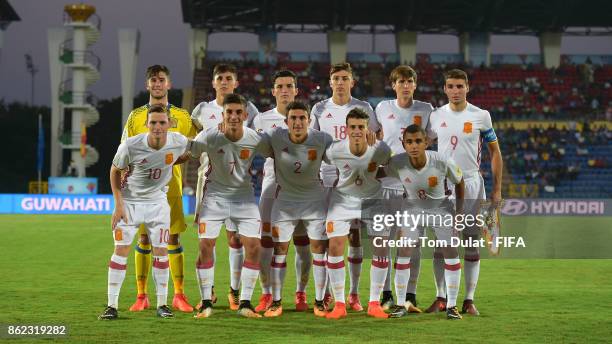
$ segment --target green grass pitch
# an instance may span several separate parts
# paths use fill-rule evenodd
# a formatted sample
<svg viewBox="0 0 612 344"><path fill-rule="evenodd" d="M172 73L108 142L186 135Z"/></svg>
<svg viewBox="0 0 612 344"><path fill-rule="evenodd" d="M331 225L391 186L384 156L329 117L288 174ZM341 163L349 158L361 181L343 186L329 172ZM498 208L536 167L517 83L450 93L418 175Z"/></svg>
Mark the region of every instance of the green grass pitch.
<svg viewBox="0 0 612 344"><path fill-rule="evenodd" d="M127 311L135 296L133 255L130 255L127 277L122 289L119 307L120 320L109 322L96 320L106 303L107 265L113 248L109 216L77 215L2 215L0 219L0 234L3 238L0 292L0 324L64 324L69 326L69 336L61 341L80 343L126 342L133 343L189 343L197 341L207 343L235 342L282 343L300 342L317 343L397 343L590 343L611 341L612 315L612 259L483 259L476 303L482 315L476 318L467 316L461 321L447 321L444 314L413 315L406 318L382 320L368 318L362 313L350 313L347 319L336 321L315 318L312 313L297 313L292 311L295 278L293 266L293 250L289 254L285 293L285 315L275 319L245 319L228 310L226 292L229 285L226 242L223 234L217 246L216 290L220 298L211 319L193 319L191 314L177 313L175 319L157 319L153 309L140 313L131 313ZM183 237L186 259L186 294L192 303L197 303L199 295L195 281L195 264L197 244L195 229L190 227ZM422 265L417 297L420 305L426 307L435 297L430 259L424 259ZM566 218L555 225L567 230L585 228L610 228L609 219L593 218ZM369 278L369 260L364 259L361 287L362 303L367 304ZM312 303L314 293L311 280L307 297ZM40 339L19 339L14 342L40 342ZM259 296L259 285L254 296L255 302ZM150 278L149 292L155 292ZM546 221L541 218L533 218L528 221ZM511 227L513 221L508 220L504 226ZM462 284L460 299L464 296Z"/></svg>

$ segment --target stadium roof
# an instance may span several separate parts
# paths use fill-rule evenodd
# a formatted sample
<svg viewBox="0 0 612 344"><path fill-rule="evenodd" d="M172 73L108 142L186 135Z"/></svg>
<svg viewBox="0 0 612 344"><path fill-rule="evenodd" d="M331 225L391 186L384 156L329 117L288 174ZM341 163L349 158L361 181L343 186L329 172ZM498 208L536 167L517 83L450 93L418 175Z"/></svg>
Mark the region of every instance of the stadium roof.
<svg viewBox="0 0 612 344"><path fill-rule="evenodd" d="M8 2L7 0L0 0L0 29L5 29L11 21L18 21L21 19L20 18L12 7Z"/></svg>
<svg viewBox="0 0 612 344"><path fill-rule="evenodd" d="M240 31L253 32L270 29L282 32L325 32L331 29L353 32L394 32L404 30L411 30L426 33L446 33L479 32L534 34L545 31L563 31L569 27L604 27L607 34L612 33L612 1L602 0L441 0L434 1L422 0L293 0L286 1L273 0L182 0L183 21L195 28L208 28L211 32L230 31Z"/></svg>

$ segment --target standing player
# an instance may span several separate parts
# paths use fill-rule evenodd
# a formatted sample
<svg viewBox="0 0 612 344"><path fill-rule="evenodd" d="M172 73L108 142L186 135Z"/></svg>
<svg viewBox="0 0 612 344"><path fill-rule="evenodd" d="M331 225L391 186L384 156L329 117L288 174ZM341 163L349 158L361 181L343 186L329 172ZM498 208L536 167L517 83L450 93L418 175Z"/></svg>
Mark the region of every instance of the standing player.
<svg viewBox="0 0 612 344"><path fill-rule="evenodd" d="M237 71L235 66L228 64L217 64L213 70L213 78L212 85L215 91L216 98L209 102L202 102L195 107L191 116L194 125L199 132L211 128L216 128L222 122L223 102L226 95L234 93L234 91L239 85ZM230 285L230 290L228 294L228 298L230 309L237 310L239 305L239 293L240 273L244 258L242 245L236 232L235 228L226 227L227 239L229 247ZM200 159L200 166L198 169L198 179L196 193L196 223L198 217L203 194L203 188L206 178L205 173L208 167L208 156L205 152ZM248 118L245 122L246 127L251 127L254 119L259 113L256 107L249 101L247 107Z"/></svg>
<svg viewBox="0 0 612 344"><path fill-rule="evenodd" d="M200 250L197 265L197 273L202 300L195 317L200 318L209 317L212 313L212 286L214 282L214 265L213 252L216 240L223 225L227 223L228 227L235 228L244 247L245 257L240 276L241 291L238 313L246 317L262 317L255 312L251 303L251 298L259 273L260 228L261 224L259 212L254 199L251 181L250 168L255 154L261 153L262 139L255 131L243 126L247 116L247 101L238 94L225 95L223 106L223 131L217 128L211 128L199 134L193 143L191 151L193 156L199 157L202 152L207 152L209 159L208 177L205 186L199 221L198 233Z"/></svg>
<svg viewBox="0 0 612 344"><path fill-rule="evenodd" d="M365 135L370 135L368 129L369 115L359 108L354 108L347 114L346 121L348 140L335 140L326 151L324 160L339 170L339 179L332 191L326 222L326 232L329 239L329 247L327 261L327 265L331 287L336 301L333 311L325 316L330 319L345 318L347 314L345 302L345 280L344 255L345 245L352 223L362 221L367 225L371 225L371 221L365 218L367 213L361 209L369 206L367 201L379 203L382 198L381 183L376 178L378 166L386 163L390 155L390 149L384 142L380 141L369 147ZM387 316L380 307L380 293L376 293L376 301L368 303L368 314L374 316L381 313ZM372 275L370 280L374 282L376 276Z"/></svg>
<svg viewBox="0 0 612 344"><path fill-rule="evenodd" d="M450 246L452 237L457 235L454 226L445 226L446 221L444 217L462 213L464 190L464 182L461 170L452 158L447 157L440 153L426 150L428 144L425 130L420 125L414 124L407 127L402 136L402 142L406 152L394 156L390 159L387 169L390 175L401 181L410 199L410 204L405 203L404 209L426 217L425 226L433 228L438 242L443 242L448 246L440 248L444 257L444 278L446 282L446 294L448 298L447 311L447 319L461 319L456 304L460 281L461 267L457 248ZM412 247L406 247L398 250L398 257L395 265L396 271L394 283L397 295L404 295L410 278L411 255ZM410 239L416 244L420 235L422 224L412 223L410 228L400 228L401 235ZM398 297L398 303L391 312L390 317L402 317L408 314L408 310L404 305L405 300ZM447 183L455 184L456 206L456 211L453 213L452 204L448 201L447 188ZM464 224L456 224L455 227L461 229L459 226ZM440 216L438 221L435 216Z"/></svg>
<svg viewBox="0 0 612 344"><path fill-rule="evenodd" d="M144 225L153 244L153 276L155 281L157 297L157 316L164 318L172 318L173 314L166 304L168 291L168 251L167 246L170 224L170 209L165 192L169 181L173 178L173 165L180 156L185 153L188 143L187 139L181 134L168 132L171 124L167 108L160 105L152 105L147 111L146 124L148 132L128 138L119 147L110 170L110 181L115 203L112 219L112 227L114 235L115 249L109 264L108 275L108 306L98 318L110 320L119 317L117 313L119 294L126 272L128 255L131 244L138 231L140 225ZM127 182L122 186L122 171L127 171Z"/></svg>
<svg viewBox="0 0 612 344"><path fill-rule="evenodd" d="M315 288L315 302L314 315L325 316L327 311L324 301L326 281L326 269L325 254L327 243L324 226L326 209L324 190L318 177L324 153L332 141L331 135L309 128L310 118L307 105L294 101L287 106L286 124L288 129L278 128L266 135L274 158L275 174L278 187L271 213L272 235L274 242L274 253L271 271L273 302L263 316L274 317L282 315L282 290L286 268L286 257L289 241L296 227L301 223L305 228L309 238L313 256L313 268Z"/></svg>
<svg viewBox="0 0 612 344"><path fill-rule="evenodd" d="M498 204L501 200L501 187L503 163L497 137L493 128L491 117L488 111L481 109L467 102L467 95L469 91L468 76L463 70L453 69L444 74L445 81L444 90L450 102L432 113L430 121L431 136L438 139L438 151L453 158L463 171L465 182L465 195L466 203L465 210L466 214L478 215L481 201L486 199L484 181L479 171L480 163L480 153L484 141L490 153L493 182L492 204ZM466 248L464 259L466 293L461 312L475 315L479 314L473 302L480 269L479 248ZM438 293L438 297L430 309L435 310L442 310L446 306L444 299L440 297L440 291L445 289L439 285L441 269L434 269ZM462 234L465 238L480 239L480 228L475 225L464 230ZM435 263L434 267L441 265Z"/></svg>
<svg viewBox="0 0 612 344"><path fill-rule="evenodd" d="M168 104L168 91L171 87L170 72L166 66L154 65L147 68L146 77L146 87L150 94L149 104L134 109L129 115L123 131L122 143L128 138L147 131L146 123L148 110L152 105L159 104L167 107L170 118L170 131L178 132L189 138L193 138L196 134L187 110ZM172 306L176 309L185 312L192 312L193 308L188 302L184 293L184 259L183 248L180 242L180 234L186 230L182 202L182 173L181 166L177 165L173 169L173 177L168 184L169 188L167 195L171 211L171 217L170 235L168 242L169 263L174 286L174 296ZM130 311L141 311L149 307L149 301L147 295L147 280L151 262L151 244L142 225L139 232L140 238L135 251L135 266L138 295L135 303L130 307Z"/></svg>
<svg viewBox="0 0 612 344"><path fill-rule="evenodd" d="M272 289L270 275L274 244L271 233L271 210L277 186L275 178L274 163L273 158L267 158L264 167L264 174L259 205L262 222L262 230L260 264L260 279L262 294L259 303L254 309L258 312L264 311L272 304ZM285 122L288 104L294 101L298 93L297 84L297 77L292 71L282 70L274 73L272 93L276 100L276 107L255 117L253 124L254 129L259 133L268 132L278 127L287 128ZM308 307L305 291L309 276L312 263L308 236L304 233L294 233L293 240L296 251L295 260L296 280L296 287L295 302L297 311L306 311Z"/></svg>
<svg viewBox="0 0 612 344"><path fill-rule="evenodd" d="M417 86L417 74L410 66L400 65L391 71L389 78L393 89L396 94L396 99L381 101L376 108L376 120L381 128L384 135L383 141L392 149L392 156L404 152L401 140L402 134L408 125L416 124L425 129L428 125L430 115L433 109L432 104L412 99ZM410 267L410 280L408 284L406 298L409 302L408 306L411 312L421 312L416 306L416 291L420 268L420 247L416 247L412 252ZM381 178L384 200L402 200L404 196L404 189L401 182L397 179L389 177ZM393 298L390 285L390 268L386 278L381 304L386 311L393 303ZM405 296L397 295L398 299Z"/></svg>
<svg viewBox="0 0 612 344"><path fill-rule="evenodd" d="M362 108L370 118L374 117L373 109L368 102L356 99L351 96L351 90L355 83L351 66L346 62L333 65L330 70L330 86L332 90L332 97L315 104L312 111L312 127L329 134L336 140L343 140L347 139L346 120L347 114L354 108ZM349 265L350 287L348 303L353 310L359 311L363 310L359 298L358 289L363 257L363 249L361 245L358 228L354 228L349 235L349 242L348 257ZM335 166L323 163L321 169L321 177L328 193L331 187L333 187L338 175ZM379 131L376 121L370 121L370 128L374 133Z"/></svg>

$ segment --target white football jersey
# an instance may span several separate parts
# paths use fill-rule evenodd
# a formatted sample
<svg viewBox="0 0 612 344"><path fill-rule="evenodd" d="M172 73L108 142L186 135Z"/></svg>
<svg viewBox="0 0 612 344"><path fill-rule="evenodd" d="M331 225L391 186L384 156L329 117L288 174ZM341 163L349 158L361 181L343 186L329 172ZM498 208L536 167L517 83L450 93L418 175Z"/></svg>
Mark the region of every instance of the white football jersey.
<svg viewBox="0 0 612 344"><path fill-rule="evenodd" d="M205 130L212 128L217 128L222 121L222 117L223 107L217 103L218 102L214 99L209 102L202 102L197 105L192 112L191 117L196 126ZM245 126L251 128L255 117L260 113L252 102L247 102L247 111L248 117L245 122Z"/></svg>
<svg viewBox="0 0 612 344"><path fill-rule="evenodd" d="M186 152L188 145L188 139L180 133L168 132L166 144L160 150L155 150L148 145L147 139L149 134L145 133L127 138L119 147L113 160L113 165L122 170L129 168L127 183L122 186L122 195L125 201L137 203L150 203L166 200L167 185L171 179L173 166L177 159Z"/></svg>
<svg viewBox="0 0 612 344"><path fill-rule="evenodd" d="M453 159L445 156L438 152L427 150L426 155L427 161L423 168L418 170L413 167L408 154L404 153L394 155L389 161L387 168L388 175L398 178L402 183L408 195L408 199L434 200L442 200L447 198L446 192L446 188L450 186L447 181L453 184L457 184L461 181L463 177L461 168L455 163Z"/></svg>
<svg viewBox="0 0 612 344"><path fill-rule="evenodd" d="M351 97L348 103L342 106L335 104L331 98L326 99L315 104L311 112L311 127L331 135L334 140L344 140L347 138L346 117L350 110L358 107L364 110L370 117L369 128L376 133L379 129L378 124L374 118L374 112L371 106L368 102ZM325 187L332 187L337 178L337 172L334 166L323 163L321 169L321 177Z"/></svg>
<svg viewBox="0 0 612 344"><path fill-rule="evenodd" d="M467 108L460 112L452 111L448 104L433 111L430 118L430 136L438 138L438 152L453 158L460 167L467 178L476 175L479 170L482 145L483 139L487 142L493 142L497 140L492 125L492 121L489 112L468 103Z"/></svg>
<svg viewBox="0 0 612 344"><path fill-rule="evenodd" d="M378 166L386 164L390 156L390 149L384 142L380 141L376 142L373 146L368 146L365 153L361 156L356 156L350 152L349 140L335 140L326 151L325 157L325 161L337 168L339 172L339 178L334 191L347 196L364 199L373 198L377 196L381 189L381 183L376 177Z"/></svg>
<svg viewBox="0 0 612 344"><path fill-rule="evenodd" d="M255 154L268 154L262 150L264 144L260 135L250 128L245 128L242 138L235 142L230 141L227 137L216 128L211 128L197 135L191 146L191 156L198 156L203 152L208 153L209 163L207 171L207 181L204 187L205 194L209 197L217 197L232 200L253 200L253 192L250 169Z"/></svg>
<svg viewBox="0 0 612 344"><path fill-rule="evenodd" d="M276 107L275 108L260 114L253 120L253 128L259 133L265 133L270 134L273 129L278 128L287 128L285 121L285 116L280 113ZM274 162L272 158L267 158L264 165L264 178L262 182L262 186L275 185ZM262 188L262 195L266 192Z"/></svg>
<svg viewBox="0 0 612 344"><path fill-rule="evenodd" d="M411 106L407 108L403 108L398 105L397 99L381 101L377 106L375 112L375 118L381 128L382 128L384 135L383 141L390 147L393 155L399 154L405 152L401 140L402 135L405 129L411 125L416 124L427 130L429 123L430 115L433 110L431 103L414 100ZM388 177L380 179L384 188L399 190L403 189L401 182L393 178Z"/></svg>
<svg viewBox="0 0 612 344"><path fill-rule="evenodd" d="M296 201L321 201L326 197L319 177L319 173L322 161L325 151L329 146L333 140L330 135L313 129L308 129L308 137L302 144L296 144L290 141L288 129L282 128L277 128L271 132L267 138L274 157L275 170L276 174L276 181L279 187L276 198L283 200Z"/></svg>

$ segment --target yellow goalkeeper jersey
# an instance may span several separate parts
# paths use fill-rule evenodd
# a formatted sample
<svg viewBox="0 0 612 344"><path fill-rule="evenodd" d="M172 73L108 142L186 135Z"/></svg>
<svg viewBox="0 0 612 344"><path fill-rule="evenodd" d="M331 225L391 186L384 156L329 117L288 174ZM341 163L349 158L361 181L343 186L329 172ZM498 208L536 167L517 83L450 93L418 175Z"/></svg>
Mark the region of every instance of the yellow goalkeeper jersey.
<svg viewBox="0 0 612 344"><path fill-rule="evenodd" d="M178 132L189 138L193 138L196 134L196 128L193 126L189 112L185 109L168 104L170 116L170 131ZM125 141L129 137L148 132L146 125L147 117L147 112L150 105L148 104L133 110L130 114L125 125L122 135L121 142ZM182 196L182 171L180 165L173 166L173 177L169 183L168 197L177 197Z"/></svg>

